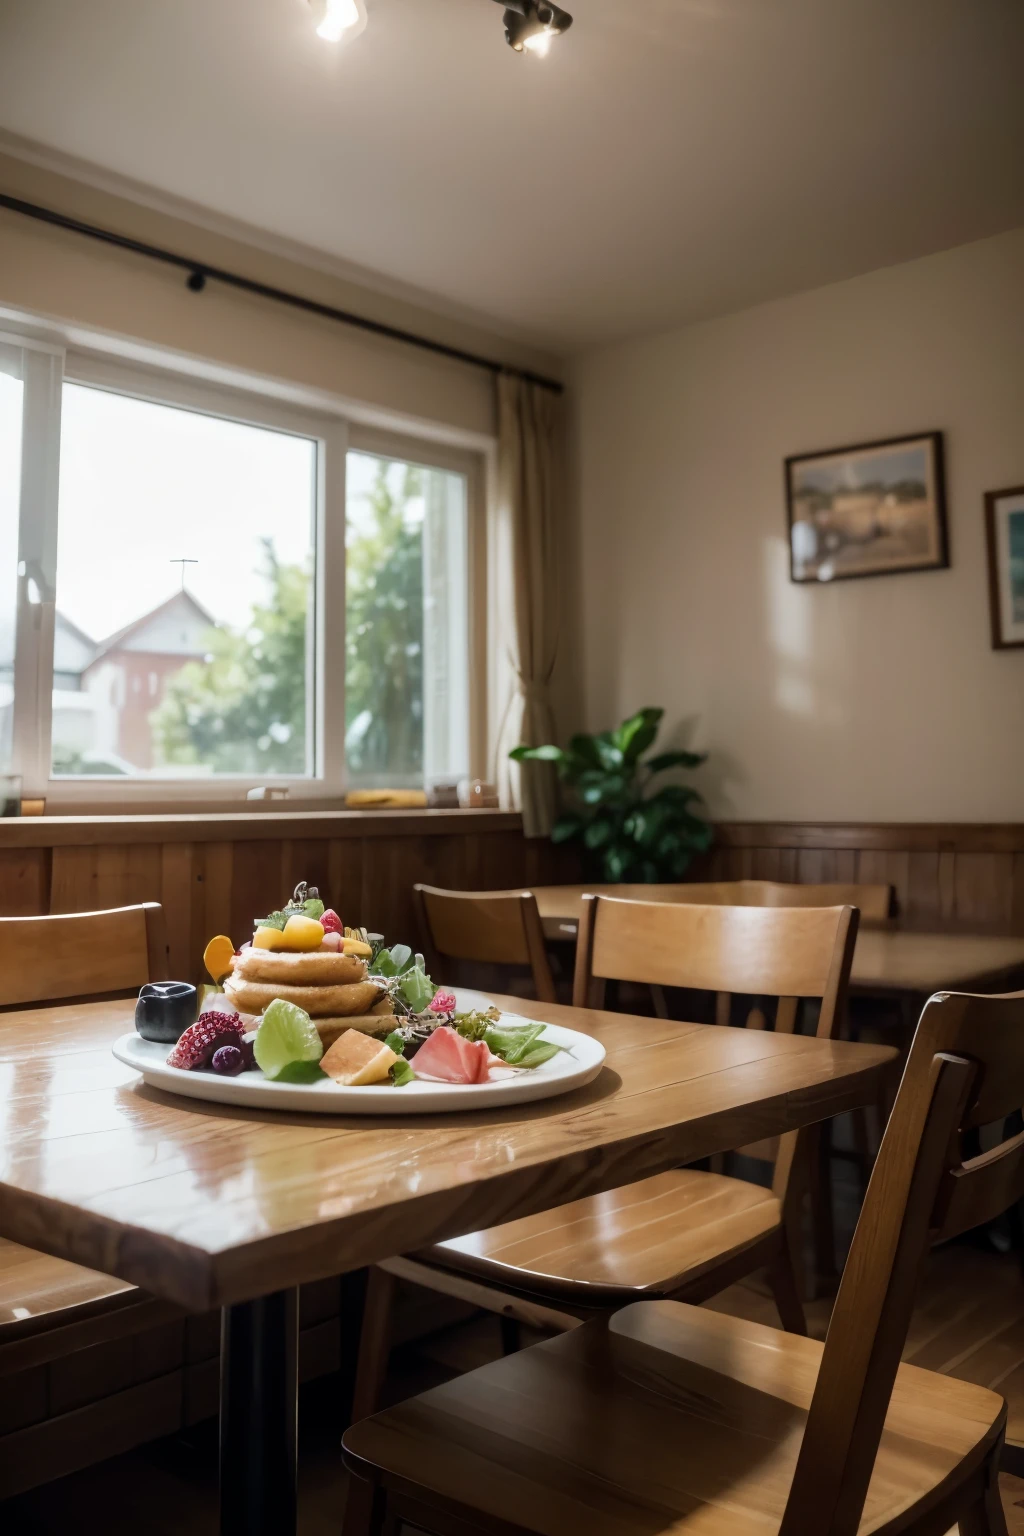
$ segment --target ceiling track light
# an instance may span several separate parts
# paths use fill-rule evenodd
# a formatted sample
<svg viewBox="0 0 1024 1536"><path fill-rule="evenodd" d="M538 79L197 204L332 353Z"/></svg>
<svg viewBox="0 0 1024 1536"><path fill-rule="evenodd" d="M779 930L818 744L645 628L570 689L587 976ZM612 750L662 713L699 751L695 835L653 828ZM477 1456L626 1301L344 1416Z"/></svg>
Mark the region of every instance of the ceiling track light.
<svg viewBox="0 0 1024 1536"><path fill-rule="evenodd" d="M497 0L504 8L505 35L509 46L519 53L527 52L540 56L547 55L552 39L564 33L572 25L573 17L548 0Z"/></svg>
<svg viewBox="0 0 1024 1536"><path fill-rule="evenodd" d="M350 41L361 33L366 25L367 17L365 0L308 0L314 16L317 35L327 41L335 42Z"/></svg>
<svg viewBox="0 0 1024 1536"><path fill-rule="evenodd" d="M505 37L515 52L545 56L549 50L552 39L564 33L572 24L572 16L548 0L497 0L504 8ZM363 31L367 23L366 0L308 0L314 19L317 35L327 41L334 42L351 41Z"/></svg>

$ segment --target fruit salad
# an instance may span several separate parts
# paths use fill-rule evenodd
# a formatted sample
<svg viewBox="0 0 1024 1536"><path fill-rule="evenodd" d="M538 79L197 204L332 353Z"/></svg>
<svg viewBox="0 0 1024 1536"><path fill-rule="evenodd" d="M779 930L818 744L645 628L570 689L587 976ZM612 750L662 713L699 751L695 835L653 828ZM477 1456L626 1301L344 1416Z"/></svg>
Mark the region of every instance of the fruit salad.
<svg viewBox="0 0 1024 1536"><path fill-rule="evenodd" d="M478 1084L542 1065L562 1048L545 1039L543 1024L507 1024L496 1007L483 1012L458 1012L455 994L436 987L426 972L423 957L404 944L387 945L382 935L344 926L336 911L326 907L315 888L301 882L283 908L255 920L253 934L238 949L225 934L211 938L203 957L213 985L205 990L198 1018L182 1031L171 1021L187 1019L169 989L166 1001L149 994L136 1019L141 1033L143 1017L149 1037L175 1041L166 1062L174 1068L232 1076L257 1070L270 1080L291 1083L331 1083L347 1087L383 1085L402 1087L418 1078L449 1084ZM153 1033L153 1013L166 1005L167 1019L158 1021L168 1033Z"/></svg>

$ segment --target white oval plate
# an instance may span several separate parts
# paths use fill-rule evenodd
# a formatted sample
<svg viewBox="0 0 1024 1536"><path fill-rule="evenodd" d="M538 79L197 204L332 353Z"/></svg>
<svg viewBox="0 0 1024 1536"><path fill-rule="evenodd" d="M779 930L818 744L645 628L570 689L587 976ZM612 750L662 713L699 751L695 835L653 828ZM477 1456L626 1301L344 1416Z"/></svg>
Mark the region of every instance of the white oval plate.
<svg viewBox="0 0 1024 1536"><path fill-rule="evenodd" d="M123 1035L113 1044L113 1054L119 1061L141 1073L145 1083L164 1091L198 1099L261 1109L340 1115L403 1115L494 1108L557 1096L587 1084L598 1074L605 1059L605 1048L591 1036L548 1023L543 1037L567 1048L540 1067L484 1084L458 1085L418 1080L400 1089L388 1084L345 1088L328 1081L305 1085L278 1083L253 1070L231 1078L204 1071L187 1071L167 1066L168 1045L143 1040L135 1031ZM511 1022L530 1022L521 1015L503 1014Z"/></svg>

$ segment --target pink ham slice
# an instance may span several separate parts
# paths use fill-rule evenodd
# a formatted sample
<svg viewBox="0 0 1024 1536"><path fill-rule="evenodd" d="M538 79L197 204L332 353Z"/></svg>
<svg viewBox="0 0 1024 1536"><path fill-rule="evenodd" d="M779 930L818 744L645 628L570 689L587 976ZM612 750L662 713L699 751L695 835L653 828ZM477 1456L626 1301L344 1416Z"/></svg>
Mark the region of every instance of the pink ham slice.
<svg viewBox="0 0 1024 1536"><path fill-rule="evenodd" d="M416 1053L412 1063L416 1075L431 1080L466 1085L487 1082L491 1063L496 1061L485 1042L470 1042L451 1027L443 1026L435 1030Z"/></svg>

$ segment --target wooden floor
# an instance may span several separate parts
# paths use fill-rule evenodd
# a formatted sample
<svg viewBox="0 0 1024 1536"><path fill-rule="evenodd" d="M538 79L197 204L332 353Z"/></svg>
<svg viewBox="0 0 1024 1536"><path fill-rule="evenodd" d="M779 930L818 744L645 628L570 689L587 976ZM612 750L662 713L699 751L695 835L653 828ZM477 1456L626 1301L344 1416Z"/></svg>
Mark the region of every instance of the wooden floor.
<svg viewBox="0 0 1024 1536"><path fill-rule="evenodd" d="M72 1530L102 1530L105 1536L216 1536L216 1433L212 1423L186 1435L162 1441L0 1505L0 1529L8 1536L65 1536ZM916 1363L1001 1390L1010 1403L1010 1438L1024 1446L1024 1284L1017 1256L995 1252L984 1240L974 1239L933 1254L912 1326L906 1357ZM303 1390L300 1468L300 1536L337 1536L343 1486L338 1450L341 1427L332 1403L332 1384L329 1379ZM500 1350L497 1320L480 1316L394 1351L388 1396L395 1399L495 1358ZM712 1304L719 1309L776 1324L768 1291L755 1279L736 1286ZM1024 1536L1024 1481L1003 1475L1002 1488L1010 1536ZM823 1337L831 1303L820 1299L807 1308L813 1333Z"/></svg>

